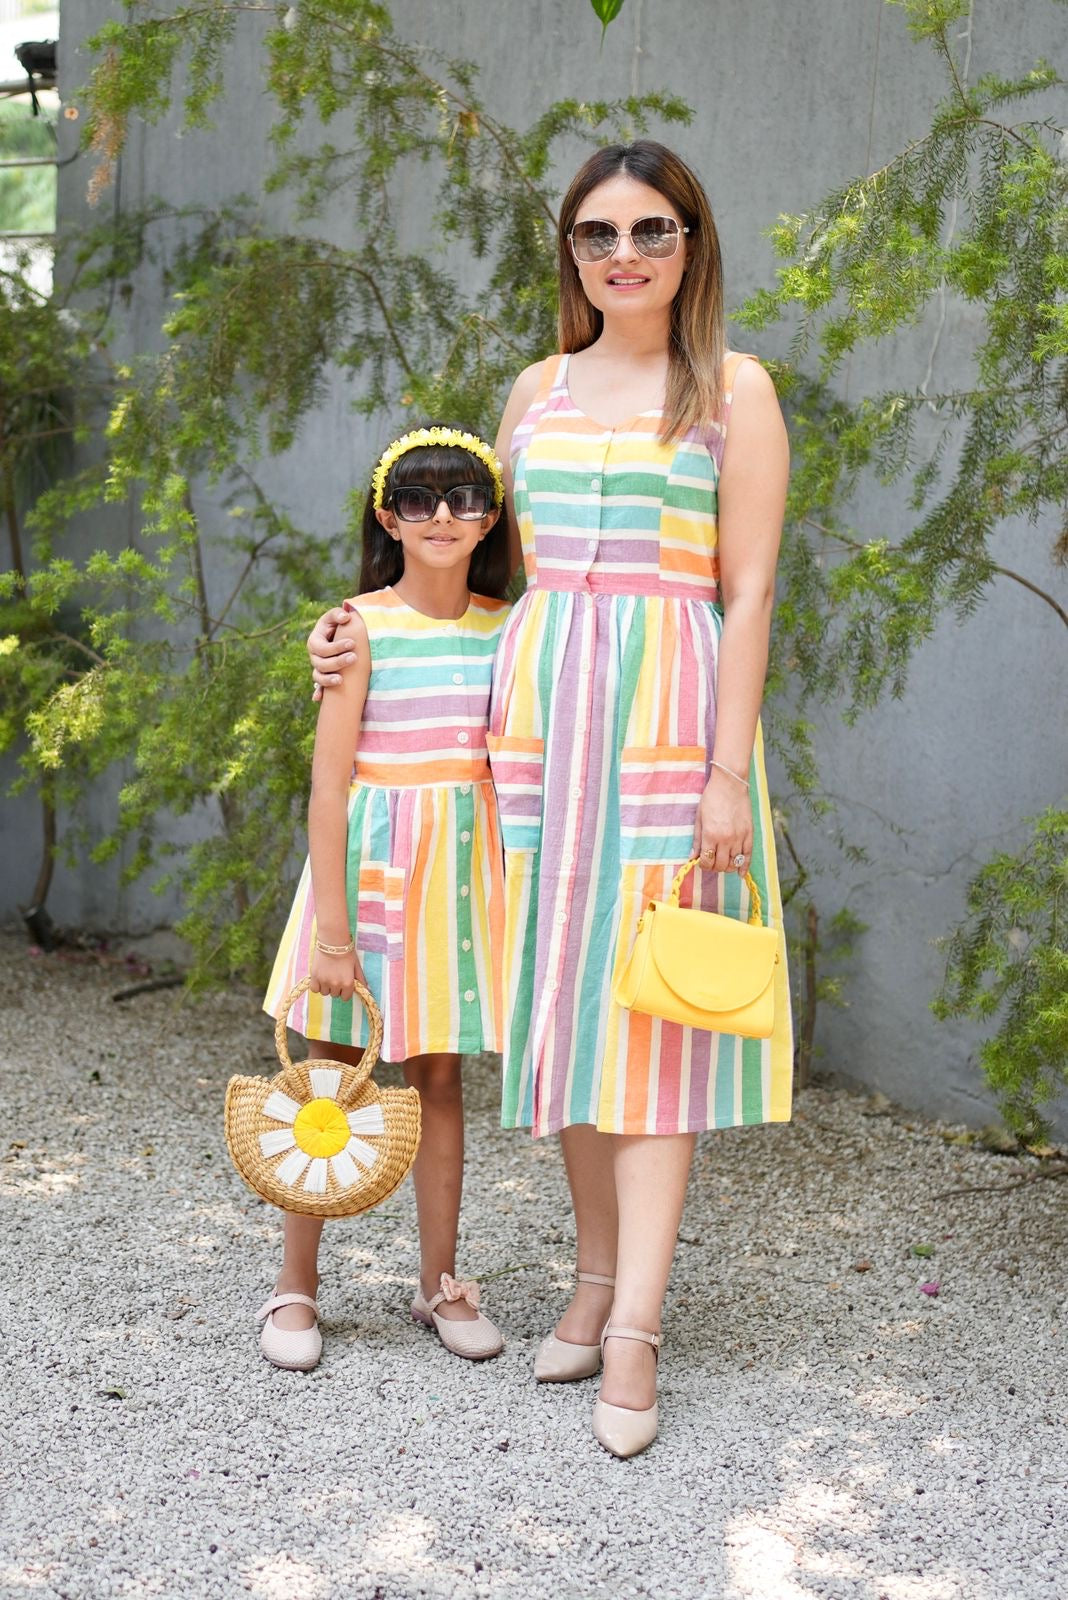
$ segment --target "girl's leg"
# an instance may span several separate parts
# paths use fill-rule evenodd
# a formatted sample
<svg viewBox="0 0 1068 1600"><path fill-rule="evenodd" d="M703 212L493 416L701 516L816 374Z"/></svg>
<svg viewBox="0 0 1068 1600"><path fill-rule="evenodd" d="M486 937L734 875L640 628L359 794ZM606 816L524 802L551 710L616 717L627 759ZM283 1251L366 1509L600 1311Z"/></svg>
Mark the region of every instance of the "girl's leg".
<svg viewBox="0 0 1068 1600"><path fill-rule="evenodd" d="M576 1222L576 1269L611 1277L616 1271L618 1221L614 1164L615 1135L601 1133L587 1124L574 1124L561 1131L561 1144ZM556 1326L557 1337L571 1344L597 1344L612 1305L613 1293L611 1287L577 1282L570 1304Z"/></svg>
<svg viewBox="0 0 1068 1600"><path fill-rule="evenodd" d="M462 1189L464 1149L463 1097L460 1055L443 1053L412 1057L403 1065L406 1082L419 1090L422 1107L422 1135L413 1173L420 1238L420 1289L427 1301L437 1294L442 1273L455 1274L457 1233ZM436 1314L448 1320L475 1321L477 1314L465 1301L438 1304Z"/></svg>
<svg viewBox="0 0 1068 1600"><path fill-rule="evenodd" d="M682 1214L695 1139L693 1134L646 1136L613 1136L615 1187L620 1224L612 1323L652 1332L660 1332L662 1308ZM649 1345L625 1338L606 1341L600 1398L609 1405L641 1410L651 1407L656 1397L655 1354Z"/></svg>
<svg viewBox="0 0 1068 1600"><path fill-rule="evenodd" d="M275 1285L275 1293L303 1293L314 1299L317 1295L319 1280L317 1258L324 1219L300 1214L286 1213L285 1222L283 1263ZM309 1059L331 1059L358 1064L363 1054L362 1048L346 1046L323 1041L307 1040ZM300 1305L289 1305L274 1312L275 1325L284 1330L293 1331L312 1327L316 1320L310 1308Z"/></svg>

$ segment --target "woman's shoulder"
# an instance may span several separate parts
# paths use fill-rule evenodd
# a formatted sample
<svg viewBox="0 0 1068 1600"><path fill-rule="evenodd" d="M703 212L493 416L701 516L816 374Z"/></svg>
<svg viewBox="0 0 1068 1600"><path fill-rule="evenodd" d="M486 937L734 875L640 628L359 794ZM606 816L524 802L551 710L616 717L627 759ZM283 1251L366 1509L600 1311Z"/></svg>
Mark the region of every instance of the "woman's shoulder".
<svg viewBox="0 0 1068 1600"><path fill-rule="evenodd" d="M554 373L562 358L561 352L556 352L524 368L518 375L513 384L509 400L509 406L521 406L525 409L533 400L544 382Z"/></svg>

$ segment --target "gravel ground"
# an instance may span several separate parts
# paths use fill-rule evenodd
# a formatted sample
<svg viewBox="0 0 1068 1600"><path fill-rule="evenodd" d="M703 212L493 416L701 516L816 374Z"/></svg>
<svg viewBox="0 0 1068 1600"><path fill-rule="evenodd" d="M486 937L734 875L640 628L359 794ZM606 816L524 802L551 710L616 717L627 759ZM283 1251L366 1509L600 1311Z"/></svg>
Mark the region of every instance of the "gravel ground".
<svg viewBox="0 0 1068 1600"><path fill-rule="evenodd" d="M270 1284L280 1245L278 1215L246 1192L226 1160L219 1112L230 1072L271 1070L271 1033L248 990L188 1003L165 991L113 1004L126 973L112 960L34 958L16 937L0 936L6 982L0 1048L8 1119L0 1180L9 1264L2 1306L0 1593L4 1596L331 1597L718 1597L728 1600L1060 1600L1068 1594L1068 1470L1063 1245L1068 1229L1068 1183L1042 1180L1034 1158L991 1155L873 1100L823 1087L804 1093L793 1125L709 1135L699 1145L665 1324L660 1440L642 1458L620 1463L600 1451L589 1430L595 1383L539 1388L529 1375L533 1349L564 1301L574 1249L558 1146L497 1129L493 1064L469 1064L469 1160L461 1270L484 1277L488 1308L507 1335L504 1355L481 1367L453 1359L406 1315L418 1260L410 1186L368 1218L329 1224L323 1254L325 1359L313 1375L278 1373L259 1358L252 1313Z"/></svg>

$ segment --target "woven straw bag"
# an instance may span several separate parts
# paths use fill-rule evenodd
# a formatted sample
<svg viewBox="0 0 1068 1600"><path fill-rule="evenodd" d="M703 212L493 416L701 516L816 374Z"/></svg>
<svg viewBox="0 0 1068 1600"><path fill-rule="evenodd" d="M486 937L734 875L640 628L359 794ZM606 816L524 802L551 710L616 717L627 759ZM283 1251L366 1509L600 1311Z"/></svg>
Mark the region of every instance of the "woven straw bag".
<svg viewBox="0 0 1068 1600"><path fill-rule="evenodd" d="M324 1217L356 1215L375 1207L396 1191L413 1165L420 1140L421 1108L417 1089L378 1088L371 1077L382 1043L382 1020L372 994L358 981L354 989L368 1016L370 1039L358 1066L320 1059L294 1064L288 1055L286 1025L290 1008L311 984L306 976L293 988L276 1021L275 1042L283 1070L273 1078L233 1076L226 1091L224 1122L228 1150L240 1176L259 1196L288 1212Z"/></svg>

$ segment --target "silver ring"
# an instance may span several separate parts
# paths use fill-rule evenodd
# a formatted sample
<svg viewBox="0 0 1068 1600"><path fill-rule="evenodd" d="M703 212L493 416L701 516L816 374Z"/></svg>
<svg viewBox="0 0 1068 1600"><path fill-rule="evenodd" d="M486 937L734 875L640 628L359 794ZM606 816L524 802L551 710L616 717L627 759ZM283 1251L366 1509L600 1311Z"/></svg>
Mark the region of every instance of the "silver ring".
<svg viewBox="0 0 1068 1600"><path fill-rule="evenodd" d="M738 853L733 858L732 863L735 868L740 868L744 866L747 858L744 853Z"/></svg>

